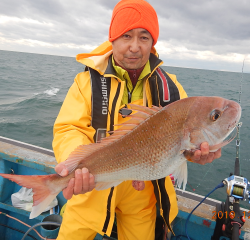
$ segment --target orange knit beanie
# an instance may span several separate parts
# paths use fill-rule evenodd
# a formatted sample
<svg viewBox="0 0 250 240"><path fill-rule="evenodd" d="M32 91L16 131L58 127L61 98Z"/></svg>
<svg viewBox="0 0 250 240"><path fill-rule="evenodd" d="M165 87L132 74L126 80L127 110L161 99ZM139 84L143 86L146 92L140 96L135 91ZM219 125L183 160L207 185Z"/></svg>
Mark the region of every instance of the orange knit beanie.
<svg viewBox="0 0 250 240"><path fill-rule="evenodd" d="M139 28L143 28L147 30L151 35L154 41L153 44L154 46L156 44L159 34L159 27L157 15L153 7L149 3L144 0L121 0L115 7L112 15L111 22L109 30L109 41L111 42L118 38L126 32L132 29Z"/></svg>

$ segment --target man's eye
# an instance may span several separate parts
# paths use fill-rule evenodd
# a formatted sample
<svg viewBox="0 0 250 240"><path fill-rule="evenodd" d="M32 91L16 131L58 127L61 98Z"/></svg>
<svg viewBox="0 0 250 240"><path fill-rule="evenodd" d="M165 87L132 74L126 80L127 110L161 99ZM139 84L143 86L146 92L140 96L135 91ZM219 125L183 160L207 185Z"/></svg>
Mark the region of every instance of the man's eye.
<svg viewBox="0 0 250 240"><path fill-rule="evenodd" d="M141 37L143 41L144 40L145 41L149 39L148 37Z"/></svg>
<svg viewBox="0 0 250 240"><path fill-rule="evenodd" d="M124 34L123 37L126 38L130 38L130 35L126 34Z"/></svg>

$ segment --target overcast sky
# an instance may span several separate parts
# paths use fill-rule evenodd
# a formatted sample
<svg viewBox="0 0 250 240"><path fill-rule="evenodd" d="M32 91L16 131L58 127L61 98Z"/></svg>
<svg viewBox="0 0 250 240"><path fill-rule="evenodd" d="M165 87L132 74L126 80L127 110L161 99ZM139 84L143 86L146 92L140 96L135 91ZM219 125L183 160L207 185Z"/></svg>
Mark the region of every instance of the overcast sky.
<svg viewBox="0 0 250 240"><path fill-rule="evenodd" d="M183 67L220 70L241 72L244 58L246 58L244 72L250 72L250 0L147 0L155 9L158 15L160 27L160 34L156 48L165 65ZM0 50L5 50L36 53L66 56L74 56L79 53L89 52L108 39L108 32L112 11L118 0L4 0L0 0Z"/></svg>

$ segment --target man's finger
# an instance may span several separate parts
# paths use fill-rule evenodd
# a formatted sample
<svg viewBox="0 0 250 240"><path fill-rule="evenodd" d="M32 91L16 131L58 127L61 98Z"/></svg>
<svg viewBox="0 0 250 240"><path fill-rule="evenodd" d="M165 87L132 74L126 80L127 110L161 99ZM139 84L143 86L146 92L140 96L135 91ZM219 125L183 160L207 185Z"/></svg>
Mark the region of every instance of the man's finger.
<svg viewBox="0 0 250 240"><path fill-rule="evenodd" d="M209 154L209 146L207 142L203 142L200 147L201 151L201 155L203 156L204 154L205 156Z"/></svg>
<svg viewBox="0 0 250 240"><path fill-rule="evenodd" d="M72 198L73 194L74 187L75 181L75 180L73 177L69 182L67 188L63 190L63 194L65 198L66 199L68 200Z"/></svg>
<svg viewBox="0 0 250 240"><path fill-rule="evenodd" d="M83 190L82 185L83 187L82 173L81 169L77 169L75 172L75 181L74 190L74 194L77 195L82 193L82 188Z"/></svg>
<svg viewBox="0 0 250 240"><path fill-rule="evenodd" d="M190 159L193 161L199 161L202 155L201 150L196 150L193 156L194 157Z"/></svg>
<svg viewBox="0 0 250 240"><path fill-rule="evenodd" d="M213 161L214 157L214 153L208 153L210 154L202 155L199 162L199 163L203 165L205 165L207 163L211 163Z"/></svg>
<svg viewBox="0 0 250 240"><path fill-rule="evenodd" d="M222 157L221 156L221 149L218 149L214 154L215 159Z"/></svg>
<svg viewBox="0 0 250 240"><path fill-rule="evenodd" d="M89 177L89 191L92 191L95 187L95 178L94 177L90 172Z"/></svg>
<svg viewBox="0 0 250 240"><path fill-rule="evenodd" d="M56 164L55 170L60 176L64 177L68 175L68 171L66 167L62 164L58 164L57 166Z"/></svg>
<svg viewBox="0 0 250 240"><path fill-rule="evenodd" d="M89 172L87 168L82 168L82 189L83 193L88 192L89 190Z"/></svg>

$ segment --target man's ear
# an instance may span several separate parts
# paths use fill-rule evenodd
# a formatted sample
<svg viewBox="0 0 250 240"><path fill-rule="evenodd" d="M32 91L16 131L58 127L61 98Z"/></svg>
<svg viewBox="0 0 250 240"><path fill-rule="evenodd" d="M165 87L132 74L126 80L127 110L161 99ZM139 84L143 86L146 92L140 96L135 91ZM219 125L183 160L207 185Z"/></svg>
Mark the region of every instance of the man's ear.
<svg viewBox="0 0 250 240"><path fill-rule="evenodd" d="M151 50L151 54L152 53L158 57L157 51L156 50L154 46L152 46Z"/></svg>

